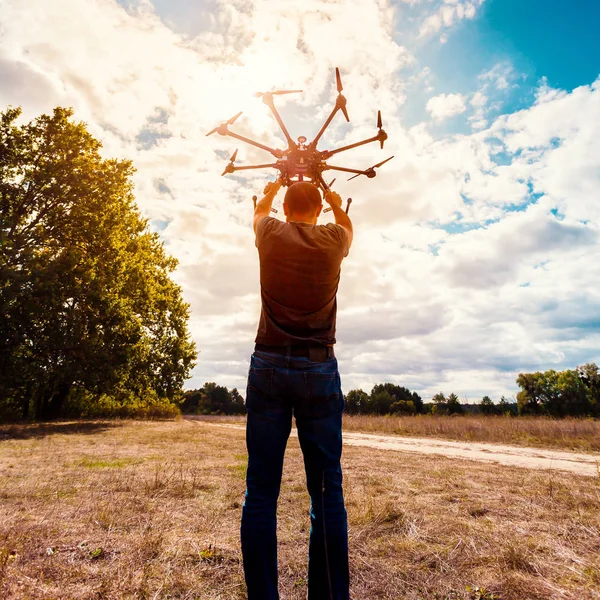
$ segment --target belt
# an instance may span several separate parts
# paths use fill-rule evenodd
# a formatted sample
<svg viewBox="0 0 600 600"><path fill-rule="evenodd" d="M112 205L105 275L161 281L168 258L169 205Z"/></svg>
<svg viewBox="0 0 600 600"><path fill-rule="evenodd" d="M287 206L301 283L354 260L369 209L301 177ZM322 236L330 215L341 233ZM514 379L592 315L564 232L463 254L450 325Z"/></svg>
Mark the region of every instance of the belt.
<svg viewBox="0 0 600 600"><path fill-rule="evenodd" d="M316 345L314 346L275 346L256 343L254 350L294 357L304 357L314 362L323 362L335 357L333 346Z"/></svg>

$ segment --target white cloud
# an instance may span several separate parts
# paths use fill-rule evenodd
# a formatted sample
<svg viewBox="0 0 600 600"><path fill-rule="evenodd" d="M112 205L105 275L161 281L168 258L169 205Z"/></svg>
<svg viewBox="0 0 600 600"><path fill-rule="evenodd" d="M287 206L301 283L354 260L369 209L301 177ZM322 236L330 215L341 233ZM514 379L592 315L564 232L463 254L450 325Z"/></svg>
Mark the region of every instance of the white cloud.
<svg viewBox="0 0 600 600"><path fill-rule="evenodd" d="M466 98L461 94L442 94L432 98L427 102L426 109L431 115L433 119L440 121L452 116L453 116L463 113L466 109Z"/></svg>
<svg viewBox="0 0 600 600"><path fill-rule="evenodd" d="M503 61L495 65L490 69L481 73L478 77L479 81L482 82L482 90L487 91L490 87L498 90L505 90L514 85L514 82L517 78L514 68L509 62Z"/></svg>
<svg viewBox="0 0 600 600"><path fill-rule="evenodd" d="M425 37L438 32L444 28L450 28L455 24L465 19L474 19L477 9L483 4L484 0L445 0L434 13L428 16L423 22L418 33L420 37ZM443 44L447 40L447 36L443 36L439 39Z"/></svg>

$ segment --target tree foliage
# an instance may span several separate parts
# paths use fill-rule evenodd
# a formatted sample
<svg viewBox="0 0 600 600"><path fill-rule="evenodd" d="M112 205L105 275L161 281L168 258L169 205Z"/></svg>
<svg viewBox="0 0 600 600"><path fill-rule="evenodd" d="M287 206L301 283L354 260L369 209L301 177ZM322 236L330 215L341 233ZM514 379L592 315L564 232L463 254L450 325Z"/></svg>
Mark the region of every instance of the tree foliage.
<svg viewBox="0 0 600 600"><path fill-rule="evenodd" d="M482 413L488 415L498 414L499 410L498 409L489 396L485 395L482 399L479 405Z"/></svg>
<svg viewBox="0 0 600 600"><path fill-rule="evenodd" d="M356 389L350 391L346 396L346 402L345 409L348 414L366 414L369 409L369 395L361 389Z"/></svg>
<svg viewBox="0 0 600 600"><path fill-rule="evenodd" d="M417 394L404 387L389 383L377 384L372 388L370 395L360 389L351 390L345 397L346 404L345 409L348 414L415 414L423 411L423 403L421 397Z"/></svg>
<svg viewBox="0 0 600 600"><path fill-rule="evenodd" d="M206 382L202 388L193 390L186 391L182 405L182 412L190 414L221 415L238 415L245 414L245 405L244 400L236 388L229 391L225 386L220 386L213 382Z"/></svg>
<svg viewBox="0 0 600 600"><path fill-rule="evenodd" d="M598 367L592 362L573 370L557 371L553 370L531 373L520 373L516 381L521 388L517 395L519 414L526 415L534 415L543 414L555 417L576 416L600 416L600 406L599 402L600 380L598 373Z"/></svg>
<svg viewBox="0 0 600 600"><path fill-rule="evenodd" d="M110 398L119 406L147 400L173 405L194 362L196 352L187 330L188 306L183 300L180 288L169 278L177 262L166 254L158 235L149 231L134 202L131 162L101 157L100 144L81 123L72 122L72 110L59 108L24 125L17 124L21 110L10 108L0 114L0 350L0 412L44 419L72 412L78 403Z"/></svg>

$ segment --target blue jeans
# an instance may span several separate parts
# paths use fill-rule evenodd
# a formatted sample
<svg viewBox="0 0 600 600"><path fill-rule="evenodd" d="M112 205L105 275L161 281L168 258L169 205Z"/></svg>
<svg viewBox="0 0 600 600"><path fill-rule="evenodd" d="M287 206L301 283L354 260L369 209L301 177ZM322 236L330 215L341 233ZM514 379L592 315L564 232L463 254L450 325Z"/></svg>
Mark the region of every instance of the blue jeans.
<svg viewBox="0 0 600 600"><path fill-rule="evenodd" d="M349 600L348 538L347 515L344 504L340 461L342 448L342 414L344 402L336 358L322 362L312 362L307 359L256 351L251 359L246 398L247 419L246 440L248 452L247 486L241 521L241 541L248 600L279 600L278 585L276 514L286 444L291 430L292 413L295 417L299 440L304 458L307 486L311 501L310 510L311 527L310 531L308 573L308 600Z"/></svg>

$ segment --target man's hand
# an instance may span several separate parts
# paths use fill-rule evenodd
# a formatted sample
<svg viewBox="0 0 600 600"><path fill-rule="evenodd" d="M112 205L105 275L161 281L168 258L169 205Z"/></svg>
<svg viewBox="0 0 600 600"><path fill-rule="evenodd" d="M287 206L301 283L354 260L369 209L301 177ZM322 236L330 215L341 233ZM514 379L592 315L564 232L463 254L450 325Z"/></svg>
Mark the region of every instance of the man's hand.
<svg viewBox="0 0 600 600"><path fill-rule="evenodd" d="M324 199L330 206L334 215L336 223L344 228L348 235L348 249L351 246L353 238L353 230L352 223L349 217L342 208L342 201L341 196L337 193L330 190L324 193Z"/></svg>
<svg viewBox="0 0 600 600"><path fill-rule="evenodd" d="M275 180L277 181L267 183L264 189L264 197L258 202L254 211L253 226L255 233L259 221L270 215L273 200L282 185L281 179Z"/></svg>
<svg viewBox="0 0 600 600"><path fill-rule="evenodd" d="M342 202L342 197L337 193L330 190L324 194L324 199L329 205L333 210L336 206L341 208Z"/></svg>
<svg viewBox="0 0 600 600"><path fill-rule="evenodd" d="M265 197L270 196L274 197L277 193L281 187L282 185L281 181L279 179L274 182L268 182L265 187L263 192Z"/></svg>

